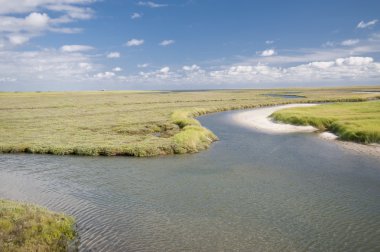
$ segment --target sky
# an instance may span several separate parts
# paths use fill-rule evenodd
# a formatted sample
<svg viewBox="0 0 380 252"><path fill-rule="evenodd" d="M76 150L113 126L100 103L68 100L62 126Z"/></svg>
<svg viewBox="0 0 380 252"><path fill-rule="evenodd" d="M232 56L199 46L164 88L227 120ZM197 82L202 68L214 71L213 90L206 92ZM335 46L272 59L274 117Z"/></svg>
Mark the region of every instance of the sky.
<svg viewBox="0 0 380 252"><path fill-rule="evenodd" d="M307 1L301 0L284 1L276 0L154 0L150 1L136 0L0 0L0 91L112 90L157 90L296 87L311 87L357 85L380 85L380 1L374 0Z"/></svg>

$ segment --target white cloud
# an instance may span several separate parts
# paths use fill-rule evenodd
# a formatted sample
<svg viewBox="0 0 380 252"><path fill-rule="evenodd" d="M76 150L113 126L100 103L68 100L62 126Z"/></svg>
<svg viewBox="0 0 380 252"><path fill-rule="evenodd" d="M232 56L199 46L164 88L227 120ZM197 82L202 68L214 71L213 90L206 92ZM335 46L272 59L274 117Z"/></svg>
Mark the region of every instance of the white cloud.
<svg viewBox="0 0 380 252"><path fill-rule="evenodd" d="M0 0L0 14L15 13L24 13L31 12L38 9L45 8L52 5L57 4L65 4L70 5L79 4L86 4L94 2L94 0Z"/></svg>
<svg viewBox="0 0 380 252"><path fill-rule="evenodd" d="M27 83L31 85L34 83L40 84L46 81L48 83L76 83L87 80L90 73L98 69L100 67L93 63L91 57L80 53L71 54L65 53L60 50L45 49L40 51L0 51L0 76L6 76L17 80L17 83L22 84Z"/></svg>
<svg viewBox="0 0 380 252"><path fill-rule="evenodd" d="M190 66L184 66L181 68L185 71L191 71L189 72L199 71L200 69L200 67L198 65L194 64Z"/></svg>
<svg viewBox="0 0 380 252"><path fill-rule="evenodd" d="M68 21L79 19L77 20L82 20L91 19L94 15L94 11L90 8L84 7L80 7L67 4L55 4L53 5L48 5L46 8L53 11L60 12L65 12L66 16L61 17L61 21L62 20L66 19L66 23Z"/></svg>
<svg viewBox="0 0 380 252"><path fill-rule="evenodd" d="M49 21L50 19L48 15L44 13L38 13L34 12L23 18L19 18L8 16L0 16L0 32L20 32L20 31L33 33L38 32L44 30L48 28Z"/></svg>
<svg viewBox="0 0 380 252"><path fill-rule="evenodd" d="M15 46L22 45L21 36L27 41L34 37L41 36L47 32L70 33L77 33L82 31L82 29L75 27L65 27L66 24L79 20L92 18L94 14L93 9L84 6L95 1L93 0L0 0L0 40L7 40L7 38L14 38L13 40L8 39L9 43L4 46ZM52 18L46 12L46 11L50 11Z"/></svg>
<svg viewBox="0 0 380 252"><path fill-rule="evenodd" d="M92 64L85 62L81 62L77 65L82 69L88 70L92 70L93 68Z"/></svg>
<svg viewBox="0 0 380 252"><path fill-rule="evenodd" d="M267 40L266 39L265 44L273 44L275 42L272 40Z"/></svg>
<svg viewBox="0 0 380 252"><path fill-rule="evenodd" d="M0 83L3 82L5 83L14 82L18 80L16 78L6 77L0 77Z"/></svg>
<svg viewBox="0 0 380 252"><path fill-rule="evenodd" d="M133 19L138 19L142 17L142 14L138 13L136 13L136 12L132 14L130 18Z"/></svg>
<svg viewBox="0 0 380 252"><path fill-rule="evenodd" d="M317 83L320 85L328 83L343 83L347 85L349 83L357 83L374 82L380 78L380 63L376 62L370 57L347 57L326 61L315 61L288 67L275 67L259 63L254 65L244 65L238 64L216 69L203 70L197 65L184 66L176 70L172 70L168 67L164 67L159 70L148 72L141 72L136 76L124 76L123 81L130 83L152 84L168 85L172 87L176 85L193 85L199 83L210 86L219 85L236 87L247 86L263 86L269 84L275 83L279 85L286 83L290 83L298 85L306 85L312 83Z"/></svg>
<svg viewBox="0 0 380 252"><path fill-rule="evenodd" d="M148 63L144 63L142 64L138 64L137 67L140 68L145 68L149 66L149 64Z"/></svg>
<svg viewBox="0 0 380 252"><path fill-rule="evenodd" d="M138 77L137 78L134 76L129 76L129 79L131 79L135 81L141 80L146 81L156 81L165 80L170 81L174 80L174 73L170 72L170 67L166 66L158 70L149 72L140 72Z"/></svg>
<svg viewBox="0 0 380 252"><path fill-rule="evenodd" d="M75 28L61 27L51 27L50 26L49 31L53 32L69 34L74 34L82 32L83 30L82 28L78 28L74 27Z"/></svg>
<svg viewBox="0 0 380 252"><path fill-rule="evenodd" d="M59 49L63 52L71 53L75 52L79 52L88 51L94 49L93 47L86 45L65 45L63 46Z"/></svg>
<svg viewBox="0 0 380 252"><path fill-rule="evenodd" d="M29 26L34 27L37 29L39 29L43 28L47 26L49 21L49 16L45 13L38 13L34 12L30 14L25 18L25 24Z"/></svg>
<svg viewBox="0 0 380 252"><path fill-rule="evenodd" d="M340 58L336 59L335 64L339 66L344 65L357 66L361 66L370 64L374 62L373 58L371 57L350 57L346 58Z"/></svg>
<svg viewBox="0 0 380 252"><path fill-rule="evenodd" d="M107 54L107 58L120 58L121 56L119 52L111 52Z"/></svg>
<svg viewBox="0 0 380 252"><path fill-rule="evenodd" d="M157 8L169 6L166 4L160 4L150 1L140 1L137 3L139 6L143 6L153 8Z"/></svg>
<svg viewBox="0 0 380 252"><path fill-rule="evenodd" d="M380 53L380 37L373 33L368 40L364 40L358 45L354 46L336 47L310 48L286 49L282 49L283 52L282 55L274 55L270 57L261 57L258 52L258 56L240 57L240 64L248 64L250 65L260 63L275 65L286 65L304 63L316 61L328 61L332 59L349 57L354 56L371 55Z"/></svg>
<svg viewBox="0 0 380 252"><path fill-rule="evenodd" d="M29 41L29 38L25 36L17 34L12 34L8 36L9 42L13 45L20 45L24 44Z"/></svg>
<svg viewBox="0 0 380 252"><path fill-rule="evenodd" d="M144 40L142 39L132 39L126 42L128 43L124 44L129 47L135 46L139 46L143 44L144 42Z"/></svg>
<svg viewBox="0 0 380 252"><path fill-rule="evenodd" d="M373 58L369 57L348 57L346 58L339 58L333 61L319 62L311 62L290 67L272 67L260 64L254 65L234 65L222 70L214 70L207 73L208 82L213 82L217 81L223 83L305 83L318 82L335 81L342 81L375 80L380 78L380 63L374 62Z"/></svg>
<svg viewBox="0 0 380 252"><path fill-rule="evenodd" d="M273 49L269 49L262 51L260 55L264 57L272 56L276 54L275 50Z"/></svg>
<svg viewBox="0 0 380 252"><path fill-rule="evenodd" d="M318 68L322 69L326 69L334 65L336 63L333 61L318 61L320 62L316 61L318 62L313 62L309 63L309 66Z"/></svg>
<svg viewBox="0 0 380 252"><path fill-rule="evenodd" d="M170 70L171 69L167 66L164 67L159 70L160 73L167 74L168 74Z"/></svg>
<svg viewBox="0 0 380 252"><path fill-rule="evenodd" d="M341 42L341 45L344 46L352 46L358 44L360 41L357 39L347 39L349 40L345 40Z"/></svg>
<svg viewBox="0 0 380 252"><path fill-rule="evenodd" d="M100 72L94 75L94 78L99 79L109 79L115 76L115 73L107 71L105 72Z"/></svg>
<svg viewBox="0 0 380 252"><path fill-rule="evenodd" d="M173 44L176 42L173 40L165 40L161 41L159 45L164 46L168 46Z"/></svg>
<svg viewBox="0 0 380 252"><path fill-rule="evenodd" d="M65 53L60 50L43 50L39 51L20 52L0 51L0 74L3 83L12 83L16 85L20 83L92 83L107 79L107 84L118 83L158 87L154 85L166 85L170 87L185 85L193 85L199 83L211 87L218 85L233 87L252 86L263 86L269 83L276 83L280 85L284 83L291 83L297 85L305 85L309 83L316 83L320 84L329 83L362 83L378 81L380 77L380 63L375 61L372 57L353 56L349 57L340 57L324 61L312 61L285 67L275 66L259 63L240 63L228 66L217 66L203 69L198 64L186 65L176 69L165 66L157 70L139 73L135 75L122 76L117 74L123 70L119 67L115 67L110 71L104 70L105 66L99 66L93 62L93 57L80 52L74 53ZM140 68L148 66L147 64L141 64Z"/></svg>
<svg viewBox="0 0 380 252"><path fill-rule="evenodd" d="M362 29L370 27L375 25L378 21L379 20L376 19L372 20L368 22L366 22L362 21L358 23L357 28Z"/></svg>

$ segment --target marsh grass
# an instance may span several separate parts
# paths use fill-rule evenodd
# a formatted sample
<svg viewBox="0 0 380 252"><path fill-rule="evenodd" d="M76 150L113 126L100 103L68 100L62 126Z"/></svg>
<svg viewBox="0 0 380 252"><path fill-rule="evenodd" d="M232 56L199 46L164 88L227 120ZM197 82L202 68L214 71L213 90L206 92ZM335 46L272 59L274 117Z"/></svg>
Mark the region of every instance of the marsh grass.
<svg viewBox="0 0 380 252"><path fill-rule="evenodd" d="M376 93L353 93L370 89L379 91L380 87L369 87L359 88L302 89L233 90L222 90L198 92L140 92L118 91L14 93L0 93L0 152L7 153L16 153L20 152L62 155L110 155L149 156L182 153L194 153L206 148L218 138L207 129L201 126L195 117L209 113L231 110L299 102L352 101L360 101L379 98ZM295 91L301 99L288 99L280 97L271 97L264 94L287 94Z"/></svg>
<svg viewBox="0 0 380 252"><path fill-rule="evenodd" d="M34 205L4 200L0 200L0 251L20 251L24 252L35 251L43 252L54 251L66 251L70 248L70 244L74 241L76 234L74 228L74 219L63 214L55 213L43 208Z"/></svg>
<svg viewBox="0 0 380 252"><path fill-rule="evenodd" d="M296 108L282 110L275 112L272 116L275 120L296 125L311 125L323 131L328 130L338 135L338 139L363 143L380 143L380 101L369 101L367 102L358 102L354 103L350 102L343 103L325 104L316 107Z"/></svg>

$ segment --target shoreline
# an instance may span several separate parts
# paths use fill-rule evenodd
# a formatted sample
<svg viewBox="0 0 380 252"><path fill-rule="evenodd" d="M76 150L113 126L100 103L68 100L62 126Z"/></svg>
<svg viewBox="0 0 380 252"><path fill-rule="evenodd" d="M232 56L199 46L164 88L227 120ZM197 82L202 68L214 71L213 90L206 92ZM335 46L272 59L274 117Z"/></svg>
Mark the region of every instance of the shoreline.
<svg viewBox="0 0 380 252"><path fill-rule="evenodd" d="M275 122L268 117L275 112L282 109L300 107L305 107L316 106L319 104L312 103L310 104L289 104L285 105L275 106L260 108L252 110L240 112L233 116L233 120L237 123L248 128L252 128L264 133L273 134L284 134L300 132L313 132L318 130L312 126L298 126L294 125Z"/></svg>
<svg viewBox="0 0 380 252"><path fill-rule="evenodd" d="M371 144L367 145L358 143L338 140L338 136L330 132L318 132L319 130L312 126L299 126L277 122L273 121L269 116L276 111L288 108L316 106L320 104L286 104L288 105L272 106L273 107L260 108L248 111L243 111L238 113L232 117L234 122L244 127L256 130L257 131L268 134L278 134L301 133L314 133L318 135L318 137L326 141L334 141L341 147L356 153L369 155L373 157L380 158L380 144Z"/></svg>

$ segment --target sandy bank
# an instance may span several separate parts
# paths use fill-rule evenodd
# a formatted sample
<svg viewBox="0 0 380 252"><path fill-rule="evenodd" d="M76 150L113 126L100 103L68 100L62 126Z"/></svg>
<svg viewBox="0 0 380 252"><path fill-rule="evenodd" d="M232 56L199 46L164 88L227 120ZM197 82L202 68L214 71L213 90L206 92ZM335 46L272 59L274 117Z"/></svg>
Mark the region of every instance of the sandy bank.
<svg viewBox="0 0 380 252"><path fill-rule="evenodd" d="M279 110L287 108L302 107L316 106L318 104L289 104L285 105L263 108L246 111L234 115L233 120L237 123L241 125L246 127L253 128L262 132L269 133L280 134L298 132L313 132L317 130L317 129L311 126L298 126L287 124L279 123L272 121L269 117L271 114Z"/></svg>
<svg viewBox="0 0 380 252"><path fill-rule="evenodd" d="M337 140L338 137L334 133L327 132L317 133L318 129L314 127L310 126L298 126L276 122L273 121L269 116L273 113L279 110L287 108L315 106L319 104L287 104L289 105L284 105L257 109L241 112L234 115L233 118L234 122L245 127L251 128L256 130L262 132L269 134L281 134L301 132L316 132L320 138L329 141L333 141L339 143L338 146L351 151L361 154L366 154L375 157L380 158L380 144L374 144L366 145L352 142L342 141Z"/></svg>

